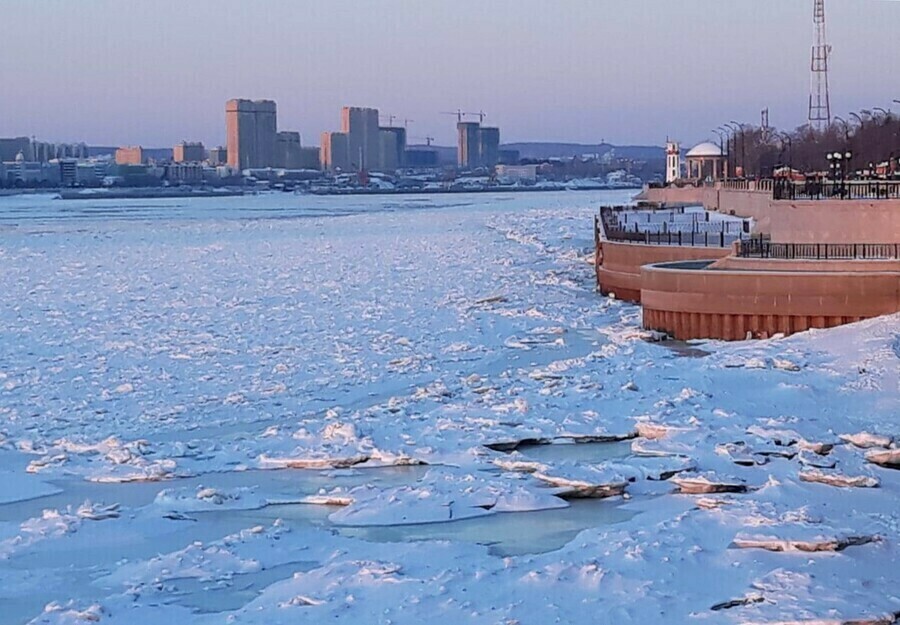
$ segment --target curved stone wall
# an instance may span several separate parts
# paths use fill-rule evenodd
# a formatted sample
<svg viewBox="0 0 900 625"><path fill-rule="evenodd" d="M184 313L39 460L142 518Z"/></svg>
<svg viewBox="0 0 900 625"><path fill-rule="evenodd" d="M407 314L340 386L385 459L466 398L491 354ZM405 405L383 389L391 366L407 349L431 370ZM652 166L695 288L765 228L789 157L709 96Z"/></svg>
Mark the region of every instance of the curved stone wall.
<svg viewBox="0 0 900 625"><path fill-rule="evenodd" d="M786 335L814 328L827 328L900 311L900 271L807 271L785 269L780 271L697 269L676 262L643 267L641 277L644 328L665 332L679 339L707 338L739 341L748 337L765 338L780 333Z"/></svg>
<svg viewBox="0 0 900 625"><path fill-rule="evenodd" d="M871 260L845 260L779 259L744 258L733 256L728 256L714 263L710 268L717 269L744 271L758 271L837 272L893 272L900 273L900 259L892 260L887 259Z"/></svg>
<svg viewBox="0 0 900 625"><path fill-rule="evenodd" d="M681 246L652 245L601 240L597 247L596 267L599 290L605 295L614 294L616 298L637 303L641 301L641 267L645 265L674 261L711 260L724 258L732 252L732 248L699 247Z"/></svg>

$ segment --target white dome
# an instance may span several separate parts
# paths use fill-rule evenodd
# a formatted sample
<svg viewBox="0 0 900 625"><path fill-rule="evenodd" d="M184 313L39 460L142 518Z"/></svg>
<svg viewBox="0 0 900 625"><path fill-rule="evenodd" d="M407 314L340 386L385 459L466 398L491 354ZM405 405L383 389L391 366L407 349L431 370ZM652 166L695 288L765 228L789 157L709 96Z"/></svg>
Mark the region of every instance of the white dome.
<svg viewBox="0 0 900 625"><path fill-rule="evenodd" d="M709 142L703 142L692 148L687 154L687 158L698 157L719 157L723 156L721 148L716 144Z"/></svg>

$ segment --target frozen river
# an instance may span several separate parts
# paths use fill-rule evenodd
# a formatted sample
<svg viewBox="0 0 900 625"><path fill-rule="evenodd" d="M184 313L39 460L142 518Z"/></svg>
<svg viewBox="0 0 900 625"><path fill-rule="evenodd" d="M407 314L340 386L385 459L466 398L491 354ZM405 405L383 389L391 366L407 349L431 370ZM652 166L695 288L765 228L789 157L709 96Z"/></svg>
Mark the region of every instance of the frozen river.
<svg viewBox="0 0 900 625"><path fill-rule="evenodd" d="M897 318L787 339L740 345L705 344L698 350L651 342L640 329L640 308L598 296L593 287L591 219L599 205L627 203L626 191L533 194L326 198L277 195L182 200L60 201L44 196L0 197L0 607L3 623L321 623L415 623L441 615L451 623L589 623L600 609L614 622L772 622L879 617L900 612L898 472L869 461L872 452L893 455L900 406ZM853 545L802 556L799 547L834 545L851 536ZM863 480L851 487L834 477Z"/></svg>

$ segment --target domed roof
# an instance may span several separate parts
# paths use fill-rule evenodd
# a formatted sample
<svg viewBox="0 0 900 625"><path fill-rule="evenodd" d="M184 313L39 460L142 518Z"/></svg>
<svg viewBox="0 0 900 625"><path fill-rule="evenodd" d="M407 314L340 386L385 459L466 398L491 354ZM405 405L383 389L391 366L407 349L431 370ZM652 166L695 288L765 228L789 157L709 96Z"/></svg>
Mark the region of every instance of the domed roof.
<svg viewBox="0 0 900 625"><path fill-rule="evenodd" d="M717 145L711 142L703 142L692 148L686 155L688 158L695 157L719 157L723 156L721 148Z"/></svg>

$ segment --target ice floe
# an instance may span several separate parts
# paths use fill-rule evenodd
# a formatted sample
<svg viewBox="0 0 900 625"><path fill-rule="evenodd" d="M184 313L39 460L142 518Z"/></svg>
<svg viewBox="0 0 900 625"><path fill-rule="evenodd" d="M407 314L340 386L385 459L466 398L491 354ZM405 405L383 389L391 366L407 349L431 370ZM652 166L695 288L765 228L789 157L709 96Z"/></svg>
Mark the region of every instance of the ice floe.
<svg viewBox="0 0 900 625"><path fill-rule="evenodd" d="M350 622L413 625L435 618L474 625L608 622L667 622L788 623L890 622L900 610L896 556L900 527L896 416L900 413L898 316L784 338L738 344L665 342L640 328L640 308L595 294L589 226L597 204L626 201L609 195L538 194L513 198L487 195L406 200L262 196L145 208L147 217L46 219L54 204L38 197L2 235L0 288L14 304L0 313L0 448L20 461L0 469L15 476L0 494L0 602L15 624L100 622L109 625L172 621L186 625ZM541 524L549 514L562 529L549 544L503 556L493 549L509 518ZM85 505L83 479L111 505ZM597 521L566 527L566 514L584 505L579 522L597 512ZM433 539L440 525L460 527L453 541ZM614 526L603 520L603 509L622 511ZM120 554L113 539L141 543ZM612 495L610 501L575 499L579 495Z"/></svg>

